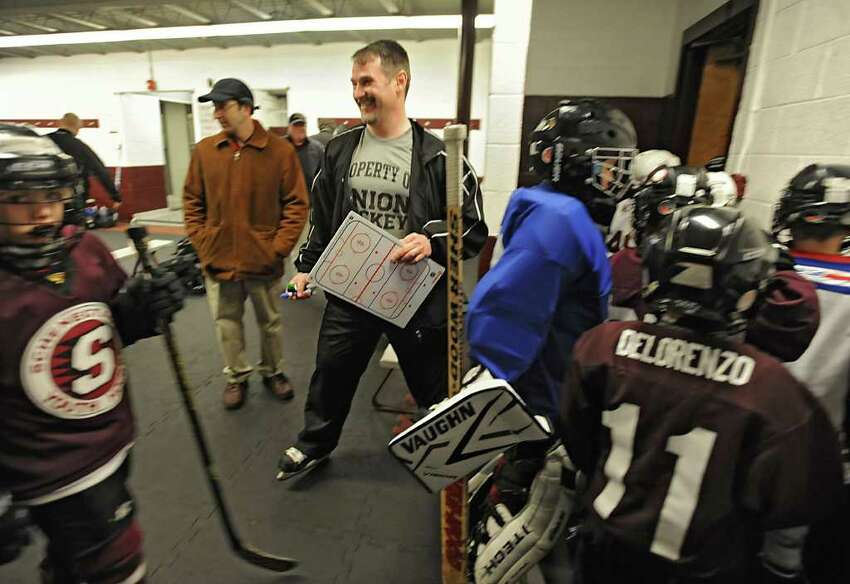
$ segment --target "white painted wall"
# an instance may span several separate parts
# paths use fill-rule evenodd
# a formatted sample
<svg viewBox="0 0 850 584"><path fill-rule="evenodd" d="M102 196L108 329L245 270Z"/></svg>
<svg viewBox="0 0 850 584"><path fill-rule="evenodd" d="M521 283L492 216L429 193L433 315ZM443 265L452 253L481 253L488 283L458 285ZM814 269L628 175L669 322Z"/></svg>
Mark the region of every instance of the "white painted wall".
<svg viewBox="0 0 850 584"><path fill-rule="evenodd" d="M850 3L846 0L762 0L740 107L736 120L730 152L729 168L748 176L747 193L743 203L745 210L765 226L769 224L774 203L787 180L807 164L814 162L850 164Z"/></svg>
<svg viewBox="0 0 850 584"><path fill-rule="evenodd" d="M310 133L317 131L316 117L356 117L358 113L351 97L350 80L351 54L361 47L362 43L329 43L321 45L295 45L222 49L212 48L181 51L156 51L152 53L154 74L159 90L208 91L207 79L232 76L243 79L249 86L266 89L290 87L287 97L289 112L300 111L308 117ZM117 92L144 91L146 81L150 76L147 54L115 53L103 55L0 60L0 118L57 118L67 111L73 111L84 118L100 118L101 128L81 130L80 138L90 144L108 165L117 165L117 136L109 131L121 131L121 105ZM407 111L411 116L449 118L455 116L459 50L456 39L404 43L411 59L412 82ZM482 130L472 133L470 145L471 160L479 170L484 168L484 149L491 49L491 40L483 40L476 45L472 116L482 119ZM161 164L161 157L128 153L123 163L130 166ZM144 118L140 123L158 124L158 120Z"/></svg>
<svg viewBox="0 0 850 584"><path fill-rule="evenodd" d="M529 44L526 95L592 95L616 97L662 97L674 93L682 35L685 30L729 0L535 0L531 25L533 33Z"/></svg>
<svg viewBox="0 0 850 584"><path fill-rule="evenodd" d="M678 0L535 0L532 17L526 83L526 95L580 95L650 97L661 97L671 92L672 85L668 79L674 39L680 37L678 26Z"/></svg>

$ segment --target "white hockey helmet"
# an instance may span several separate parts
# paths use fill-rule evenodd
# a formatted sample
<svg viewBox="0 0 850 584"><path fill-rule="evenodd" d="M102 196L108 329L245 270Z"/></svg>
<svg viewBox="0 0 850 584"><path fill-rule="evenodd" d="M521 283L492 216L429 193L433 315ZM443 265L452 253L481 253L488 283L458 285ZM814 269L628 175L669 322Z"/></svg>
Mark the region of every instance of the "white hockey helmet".
<svg viewBox="0 0 850 584"><path fill-rule="evenodd" d="M681 161L679 157L669 151L655 149L641 152L636 155L632 163L632 184L636 186L642 185L650 174L655 170L662 166L673 167L677 167L681 165Z"/></svg>

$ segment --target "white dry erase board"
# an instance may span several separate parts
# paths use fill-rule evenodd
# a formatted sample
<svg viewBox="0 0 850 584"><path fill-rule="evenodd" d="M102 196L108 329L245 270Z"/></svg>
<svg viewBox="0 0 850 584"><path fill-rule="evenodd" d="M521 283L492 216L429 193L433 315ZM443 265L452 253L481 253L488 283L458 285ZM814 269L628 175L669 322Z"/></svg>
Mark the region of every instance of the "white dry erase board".
<svg viewBox="0 0 850 584"><path fill-rule="evenodd" d="M388 258L400 241L351 210L335 234L310 273L311 281L324 290L400 327L404 328L445 271L444 267L429 259L423 260L415 264L395 263Z"/></svg>

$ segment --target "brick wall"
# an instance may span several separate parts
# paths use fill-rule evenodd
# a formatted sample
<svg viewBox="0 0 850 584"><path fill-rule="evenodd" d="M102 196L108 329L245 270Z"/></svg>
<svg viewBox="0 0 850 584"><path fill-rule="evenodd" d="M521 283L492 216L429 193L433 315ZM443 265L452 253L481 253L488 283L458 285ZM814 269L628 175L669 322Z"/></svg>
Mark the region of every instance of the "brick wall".
<svg viewBox="0 0 850 584"><path fill-rule="evenodd" d="M790 177L807 164L813 162L850 164L850 0L762 0L750 55L739 112L736 119L730 151L729 169L748 176L747 194L743 204L745 211L765 226L769 225L773 206L779 193Z"/></svg>
<svg viewBox="0 0 850 584"><path fill-rule="evenodd" d="M523 108L526 68L526 55L528 49L532 2L517 2L513 0L496 0L494 7L496 22L493 39L488 102L488 111L483 190L485 216L491 235L497 234L508 199L516 184L521 145L521 124Z"/></svg>

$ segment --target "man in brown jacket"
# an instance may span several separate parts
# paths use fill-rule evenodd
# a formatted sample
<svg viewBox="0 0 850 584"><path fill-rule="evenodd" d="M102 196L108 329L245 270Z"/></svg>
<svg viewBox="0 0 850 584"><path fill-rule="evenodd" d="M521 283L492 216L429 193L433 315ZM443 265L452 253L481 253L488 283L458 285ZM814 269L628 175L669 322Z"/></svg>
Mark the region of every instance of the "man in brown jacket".
<svg viewBox="0 0 850 584"><path fill-rule="evenodd" d="M242 320L246 298L251 298L261 336L262 357L258 369L268 390L282 400L292 399L294 393L288 379L281 369L282 349L279 297L285 258L290 254L304 226L308 211L307 189L295 149L285 140L266 131L252 116L254 109L252 92L238 79L220 79L209 93L200 97L199 102L213 101L215 117L223 131L197 143L184 186L184 212L186 229L204 268L208 299L225 365L224 372L228 380L222 401L227 409L237 409L243 405L252 368L245 358Z"/></svg>

